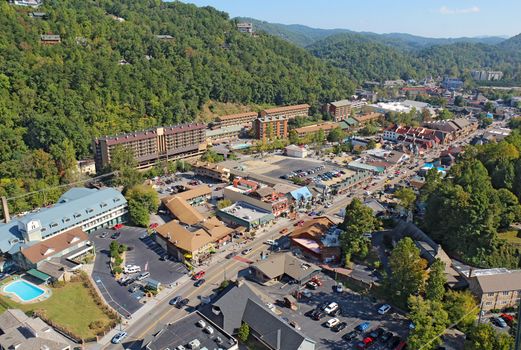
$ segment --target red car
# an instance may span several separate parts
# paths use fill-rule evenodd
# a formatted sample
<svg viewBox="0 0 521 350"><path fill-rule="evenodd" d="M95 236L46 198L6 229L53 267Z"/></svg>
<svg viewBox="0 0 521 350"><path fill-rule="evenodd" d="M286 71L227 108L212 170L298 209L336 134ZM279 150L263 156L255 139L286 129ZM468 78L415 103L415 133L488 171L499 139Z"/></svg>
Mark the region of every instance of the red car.
<svg viewBox="0 0 521 350"><path fill-rule="evenodd" d="M506 322L508 326L512 326L513 320L514 322L514 317L512 315L506 314L504 314L504 313L499 316Z"/></svg>
<svg viewBox="0 0 521 350"><path fill-rule="evenodd" d="M407 348L407 343L403 341L401 341L395 349L396 350L403 350Z"/></svg>
<svg viewBox="0 0 521 350"><path fill-rule="evenodd" d="M372 344L373 343L373 339L369 337L365 337L362 341L357 343L356 346L357 349L362 350L368 349Z"/></svg>
<svg viewBox="0 0 521 350"><path fill-rule="evenodd" d="M302 226L304 224L304 220L302 220L298 221L295 225L294 223L294 226Z"/></svg>
<svg viewBox="0 0 521 350"><path fill-rule="evenodd" d="M202 278L205 274L205 271L200 271L196 273L192 276L193 280L198 280Z"/></svg>
<svg viewBox="0 0 521 350"><path fill-rule="evenodd" d="M158 227L160 225L157 223L153 223L149 225L150 230L151 229L154 229Z"/></svg>
<svg viewBox="0 0 521 350"><path fill-rule="evenodd" d="M120 223L118 224L117 224L112 228L115 230L117 230L123 228L124 225Z"/></svg>

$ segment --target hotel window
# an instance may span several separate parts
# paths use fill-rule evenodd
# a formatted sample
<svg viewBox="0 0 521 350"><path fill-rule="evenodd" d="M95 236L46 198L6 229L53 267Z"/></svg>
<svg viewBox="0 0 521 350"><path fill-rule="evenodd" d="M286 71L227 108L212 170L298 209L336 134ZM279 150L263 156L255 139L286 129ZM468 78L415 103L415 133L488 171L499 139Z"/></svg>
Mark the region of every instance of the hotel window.
<svg viewBox="0 0 521 350"><path fill-rule="evenodd" d="M487 293L487 296L492 297L494 296L494 293Z"/></svg>
<svg viewBox="0 0 521 350"><path fill-rule="evenodd" d="M74 219L75 218L77 218L81 217L81 214L80 213L77 213L73 214Z"/></svg>
<svg viewBox="0 0 521 350"><path fill-rule="evenodd" d="M100 207L103 208L107 206L107 204L102 202L101 204L100 202Z"/></svg>
<svg viewBox="0 0 521 350"><path fill-rule="evenodd" d="M50 225L51 228L59 226L58 225L58 224L54 222L53 221Z"/></svg>
<svg viewBox="0 0 521 350"><path fill-rule="evenodd" d="M120 200L120 198L114 198L113 201L115 202L119 202Z"/></svg>
<svg viewBox="0 0 521 350"><path fill-rule="evenodd" d="M485 305L488 306L492 305L492 302L486 302Z"/></svg>
<svg viewBox="0 0 521 350"><path fill-rule="evenodd" d="M92 213L94 210L91 208L87 208L86 211L87 214Z"/></svg>
<svg viewBox="0 0 521 350"><path fill-rule="evenodd" d="M510 292L509 291L505 291L501 293L503 294L502 295L506 296L510 294Z"/></svg>
<svg viewBox="0 0 521 350"><path fill-rule="evenodd" d="M66 217L64 217L63 220L64 224L65 223L70 221L70 218Z"/></svg>

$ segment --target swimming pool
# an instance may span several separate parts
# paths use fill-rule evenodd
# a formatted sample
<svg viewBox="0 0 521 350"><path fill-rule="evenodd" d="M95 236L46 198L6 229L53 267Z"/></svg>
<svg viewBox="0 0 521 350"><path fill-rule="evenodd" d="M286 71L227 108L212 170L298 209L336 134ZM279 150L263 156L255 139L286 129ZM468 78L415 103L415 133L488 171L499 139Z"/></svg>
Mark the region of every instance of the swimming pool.
<svg viewBox="0 0 521 350"><path fill-rule="evenodd" d="M5 287L4 288L4 292L9 293L15 294L19 299L25 302L31 301L39 297L45 293L45 291L37 286L31 283L24 280L19 280L12 282Z"/></svg>

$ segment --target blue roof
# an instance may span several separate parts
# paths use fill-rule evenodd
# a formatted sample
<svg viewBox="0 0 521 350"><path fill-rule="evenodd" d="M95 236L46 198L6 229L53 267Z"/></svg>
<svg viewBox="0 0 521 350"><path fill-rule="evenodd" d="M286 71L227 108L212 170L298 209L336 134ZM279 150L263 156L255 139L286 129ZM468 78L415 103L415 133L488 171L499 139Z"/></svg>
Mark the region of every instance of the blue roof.
<svg viewBox="0 0 521 350"><path fill-rule="evenodd" d="M300 201L301 200L310 200L312 197L312 195L308 188L304 186L305 187L302 187L290 192L291 196L296 200Z"/></svg>
<svg viewBox="0 0 521 350"><path fill-rule="evenodd" d="M5 252L11 249L14 244L13 239L23 240L22 235L18 229L18 224L21 223L25 225L31 221L35 220L39 222L42 229L42 237L45 238L58 232L77 226L83 221L127 203L126 200L120 192L112 188L97 189L77 188L73 188L62 195L54 206L42 209L37 212L31 213L19 218L15 218L8 224L0 225L0 251Z"/></svg>

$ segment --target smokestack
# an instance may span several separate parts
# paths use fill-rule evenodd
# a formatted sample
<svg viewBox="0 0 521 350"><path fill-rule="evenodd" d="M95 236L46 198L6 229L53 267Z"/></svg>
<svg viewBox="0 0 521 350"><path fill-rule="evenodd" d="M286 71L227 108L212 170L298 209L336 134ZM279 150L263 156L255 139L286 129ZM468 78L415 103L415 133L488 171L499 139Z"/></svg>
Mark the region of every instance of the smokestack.
<svg viewBox="0 0 521 350"><path fill-rule="evenodd" d="M10 222L10 217L9 210L6 197L4 196L1 197L2 204L2 208L4 216L4 220L6 224Z"/></svg>

